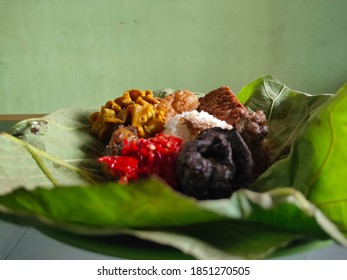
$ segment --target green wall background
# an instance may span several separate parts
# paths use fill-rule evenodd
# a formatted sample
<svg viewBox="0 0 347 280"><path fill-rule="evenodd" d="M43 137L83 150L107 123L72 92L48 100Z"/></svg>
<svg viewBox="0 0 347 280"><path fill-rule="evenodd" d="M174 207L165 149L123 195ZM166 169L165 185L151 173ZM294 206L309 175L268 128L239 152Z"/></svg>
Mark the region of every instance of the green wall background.
<svg viewBox="0 0 347 280"><path fill-rule="evenodd" d="M246 84L263 75L272 74L293 88L312 93L335 92L347 79L347 1L301 0L286 1L282 0L74 0L0 0L0 114L29 113L48 113L63 107L96 107L132 88L147 89L157 89L167 87L189 89L195 91L207 92L222 85L229 85L236 93Z"/></svg>

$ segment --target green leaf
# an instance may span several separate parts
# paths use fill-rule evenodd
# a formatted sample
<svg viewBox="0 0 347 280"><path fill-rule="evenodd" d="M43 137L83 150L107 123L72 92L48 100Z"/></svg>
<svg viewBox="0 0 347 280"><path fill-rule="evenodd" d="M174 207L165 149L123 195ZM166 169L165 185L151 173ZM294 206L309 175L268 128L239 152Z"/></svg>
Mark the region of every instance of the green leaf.
<svg viewBox="0 0 347 280"><path fill-rule="evenodd" d="M259 191L265 191L276 187L289 186L299 190L312 202L316 205L333 221L345 232L347 232L347 194L345 181L345 177L347 158L347 148L345 144L347 137L347 123L346 119L347 103L347 84L345 84L328 103L315 113L310 119L306 127L302 128L296 141L288 157L274 164L268 171L263 174L255 184L253 189Z"/></svg>
<svg viewBox="0 0 347 280"><path fill-rule="evenodd" d="M230 199L200 202L184 196L176 192L159 180L153 178L143 181L134 182L129 185L110 184L82 187L75 186L50 189L38 188L32 191L21 189L0 197L0 211L3 215L11 216L17 219L31 219L30 223L54 227L58 229L85 235L113 235L126 234L163 244L172 246L196 258L207 259L264 258L295 240L302 238L314 238L325 239L330 236L342 244L347 246L347 242L338 230L319 210L296 191L292 189L279 189L263 194L256 193L246 190L240 190Z"/></svg>
<svg viewBox="0 0 347 280"><path fill-rule="evenodd" d="M75 186L55 188L50 190L39 188L29 192L24 189L19 189L7 195L0 197L0 203L4 206L17 211L28 211L32 214L36 213L52 219L72 223L87 224L85 225L108 227L106 226L139 228L150 227L164 227L169 226L184 225L214 220L218 219L219 215L197 208L192 199L183 196L178 193L172 191L172 189L160 180L155 178L150 178L147 180L140 180L124 185L115 183L111 183L103 185L92 185L83 187Z"/></svg>
<svg viewBox="0 0 347 280"><path fill-rule="evenodd" d="M47 187L78 184L94 183L102 179L100 169L95 159L97 158L104 149L104 145L92 136L89 131L89 124L88 120L91 110L74 109L66 109L58 111L44 118L27 120L20 122L11 129L10 133L1 132L0 135L0 194L3 194L21 186L31 189L37 186L43 186Z"/></svg>
<svg viewBox="0 0 347 280"><path fill-rule="evenodd" d="M274 77L272 76L266 76L256 80L243 88L237 96L241 103L253 111L262 110L267 117L269 129L269 134L267 138L270 145L273 161L286 154L290 146L295 139L299 130L307 121L310 116L319 108L333 96L329 94L312 95L291 89Z"/></svg>

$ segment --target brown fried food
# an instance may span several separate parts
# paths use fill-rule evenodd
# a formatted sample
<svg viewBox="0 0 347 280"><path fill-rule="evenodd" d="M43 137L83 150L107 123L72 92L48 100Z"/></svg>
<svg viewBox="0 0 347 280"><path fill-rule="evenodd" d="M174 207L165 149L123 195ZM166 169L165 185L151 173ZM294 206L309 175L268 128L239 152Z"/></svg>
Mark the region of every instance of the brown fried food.
<svg viewBox="0 0 347 280"><path fill-rule="evenodd" d="M131 141L135 141L139 139L136 127L130 126L119 125L112 134L111 138L108 145L106 147L105 154L108 155L119 155L121 150L123 146L124 140Z"/></svg>
<svg viewBox="0 0 347 280"><path fill-rule="evenodd" d="M204 111L219 119L223 120L237 129L245 139L246 142L260 141L266 137L268 133L267 121L265 114L261 111L254 112L247 110L247 108L241 104L228 86L223 86L210 92L203 97L199 98L200 104L197 111Z"/></svg>
<svg viewBox="0 0 347 280"><path fill-rule="evenodd" d="M163 98L158 106L159 109L165 109L166 112L165 117L166 121L167 121L176 115L181 113L186 112L192 111L197 109L199 105L199 101L197 96L195 94L188 90L179 90L169 95L168 95L164 98Z"/></svg>
<svg viewBox="0 0 347 280"><path fill-rule="evenodd" d="M110 146L116 146L123 143L124 140L131 141L135 141L139 139L136 128L132 126L126 126L120 125L113 133L111 139L109 143Z"/></svg>
<svg viewBox="0 0 347 280"><path fill-rule="evenodd" d="M239 114L235 110L236 108L245 109L245 107L241 104L237 98L232 92L230 88L226 86L223 86L210 92L204 96L199 98L200 104L197 111L205 111L219 119L223 120L230 124L230 125L235 126L235 121Z"/></svg>
<svg viewBox="0 0 347 280"><path fill-rule="evenodd" d="M153 92L149 90L142 91L134 89L124 92L122 96L113 100L106 102L105 106L102 106L99 112L93 113L90 117L90 121L92 125L91 131L104 141L108 141L116 126L121 124L126 125L130 125L136 128L139 137L150 137L163 130L165 122L165 108L161 108L157 109L156 107L160 102L159 98L154 97Z"/></svg>

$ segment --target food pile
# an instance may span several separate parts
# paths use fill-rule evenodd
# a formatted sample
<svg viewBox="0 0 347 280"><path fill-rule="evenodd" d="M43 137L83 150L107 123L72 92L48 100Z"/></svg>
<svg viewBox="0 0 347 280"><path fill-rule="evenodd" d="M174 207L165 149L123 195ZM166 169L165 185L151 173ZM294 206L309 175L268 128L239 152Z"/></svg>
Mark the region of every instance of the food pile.
<svg viewBox="0 0 347 280"><path fill-rule="evenodd" d="M262 111L252 112L240 103L229 87L223 86L199 98L193 92L186 90L180 90L170 93L163 97L156 97L151 90L142 91L135 89L124 92L122 96L106 103L99 111L94 113L90 116L91 130L106 146L104 155L98 159L106 176L111 179L124 183L154 174L166 181L173 188L187 195L200 199L216 199L230 197L235 190L246 187L260 175L269 165L269 153L266 140L268 130L266 117Z"/></svg>

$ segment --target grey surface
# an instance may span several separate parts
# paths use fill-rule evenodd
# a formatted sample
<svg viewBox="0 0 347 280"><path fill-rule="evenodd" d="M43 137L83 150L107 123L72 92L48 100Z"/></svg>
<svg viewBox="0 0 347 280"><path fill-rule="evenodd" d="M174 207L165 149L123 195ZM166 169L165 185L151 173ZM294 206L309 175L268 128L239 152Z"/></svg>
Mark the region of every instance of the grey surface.
<svg viewBox="0 0 347 280"><path fill-rule="evenodd" d="M56 240L44 234L33 228L29 227L20 226L0 220L0 259L5 260L99 260L116 259L115 257L99 254L74 247ZM344 248L336 244L332 244L318 249L309 250L304 253L297 254L276 258L280 260L304 260L308 259L315 260L332 260L347 259L347 248Z"/></svg>
<svg viewBox="0 0 347 280"><path fill-rule="evenodd" d="M0 220L0 259L5 260L98 260L115 259L115 258L99 254L74 247L56 240L31 227L19 226Z"/></svg>
<svg viewBox="0 0 347 280"><path fill-rule="evenodd" d="M12 249L16 247L17 244L21 239L27 230L27 228L4 222L0 220L0 259L6 259L12 250Z"/></svg>

